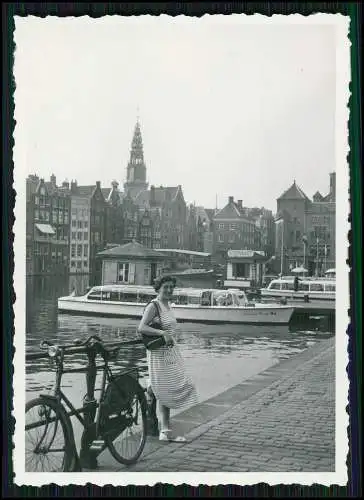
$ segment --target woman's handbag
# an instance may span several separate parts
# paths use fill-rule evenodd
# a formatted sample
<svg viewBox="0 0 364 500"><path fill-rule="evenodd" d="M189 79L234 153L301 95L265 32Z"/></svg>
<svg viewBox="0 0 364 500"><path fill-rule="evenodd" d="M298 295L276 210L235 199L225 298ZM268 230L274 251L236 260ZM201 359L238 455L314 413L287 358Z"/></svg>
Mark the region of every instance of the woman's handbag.
<svg viewBox="0 0 364 500"><path fill-rule="evenodd" d="M160 348L166 345L165 341L164 336L158 335L150 335L142 334L142 341L147 350L155 350ZM152 301L157 311L157 315L160 322L155 322L155 320L147 326L159 330L163 330L158 304L156 302Z"/></svg>

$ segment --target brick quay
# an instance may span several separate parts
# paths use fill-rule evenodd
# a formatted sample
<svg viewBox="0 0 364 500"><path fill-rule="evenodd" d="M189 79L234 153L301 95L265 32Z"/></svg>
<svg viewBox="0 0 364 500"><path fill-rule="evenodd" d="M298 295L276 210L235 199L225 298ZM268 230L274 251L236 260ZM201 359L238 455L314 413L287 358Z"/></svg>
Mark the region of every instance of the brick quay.
<svg viewBox="0 0 364 500"><path fill-rule="evenodd" d="M160 443L156 437L149 436L145 450L138 462L127 470L143 472L177 472L181 471L198 472L238 471L245 472L333 472L335 468L335 338L330 338L238 385L175 416L173 422L178 433L183 433L188 439L188 443ZM116 463L106 451L99 459L99 470L114 472L126 469Z"/></svg>

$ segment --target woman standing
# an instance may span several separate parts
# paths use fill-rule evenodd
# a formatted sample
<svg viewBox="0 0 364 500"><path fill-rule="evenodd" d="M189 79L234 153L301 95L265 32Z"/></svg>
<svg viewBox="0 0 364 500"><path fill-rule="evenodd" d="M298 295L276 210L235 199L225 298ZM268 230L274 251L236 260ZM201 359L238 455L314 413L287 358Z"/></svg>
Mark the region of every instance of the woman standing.
<svg viewBox="0 0 364 500"><path fill-rule="evenodd" d="M166 441L183 442L187 440L182 436L174 436L170 427L170 410L197 403L197 395L195 387L187 374L181 353L174 337L177 329L177 322L168 301L172 298L176 280L168 275L157 279L155 283L155 289L158 294L157 298L151 301L146 307L138 329L139 333L149 336L163 335L166 345L154 350L147 350L147 357L149 373L150 386L158 402L161 421L159 440ZM153 328L150 324L159 320L162 329Z"/></svg>

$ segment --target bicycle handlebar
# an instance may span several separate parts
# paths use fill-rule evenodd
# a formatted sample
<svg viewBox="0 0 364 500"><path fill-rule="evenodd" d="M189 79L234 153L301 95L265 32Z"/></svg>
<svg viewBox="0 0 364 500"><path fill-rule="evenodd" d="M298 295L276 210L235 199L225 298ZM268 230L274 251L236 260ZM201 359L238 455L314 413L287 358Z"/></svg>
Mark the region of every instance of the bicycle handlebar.
<svg viewBox="0 0 364 500"><path fill-rule="evenodd" d="M96 335L91 335L85 340L77 339L71 344L61 345L57 345L52 342L47 340L43 340L40 344L41 350L46 350L51 351L50 348L54 348L52 355L53 357L59 349L64 352L65 350L80 347L94 347L98 353L105 357L114 355L120 350L120 346L113 349L108 349L104 346L101 338Z"/></svg>

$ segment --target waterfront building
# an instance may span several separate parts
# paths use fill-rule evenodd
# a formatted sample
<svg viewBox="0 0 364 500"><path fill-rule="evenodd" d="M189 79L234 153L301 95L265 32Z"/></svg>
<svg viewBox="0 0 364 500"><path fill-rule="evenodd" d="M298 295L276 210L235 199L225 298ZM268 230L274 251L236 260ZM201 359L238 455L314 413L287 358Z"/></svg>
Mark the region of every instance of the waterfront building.
<svg viewBox="0 0 364 500"><path fill-rule="evenodd" d="M101 262L102 268L102 277L101 281L102 285L111 284L153 285L154 281L163 271L165 259L165 255L153 249L144 246L135 241L99 252L96 259Z"/></svg>
<svg viewBox="0 0 364 500"><path fill-rule="evenodd" d="M213 217L214 247L214 252L216 261L222 264L226 263L227 250L251 250L255 249L256 241L256 227L254 219L249 216L244 209L242 203L242 199L235 202L233 196L229 196L227 205L223 208L215 213Z"/></svg>
<svg viewBox="0 0 364 500"><path fill-rule="evenodd" d="M111 184L111 188L101 188L102 193L106 202L106 236L105 238L107 243L120 245L124 243L124 220L122 204L123 200L123 193L118 189L119 185L117 181L113 180Z"/></svg>
<svg viewBox="0 0 364 500"><path fill-rule="evenodd" d="M214 229L213 216L217 213L217 209L208 209L201 206L196 207L196 212L202 224L202 251L212 254L214 253Z"/></svg>
<svg viewBox="0 0 364 500"><path fill-rule="evenodd" d="M262 283L264 272L264 268L267 258L264 251L244 250L229 250L227 253L227 268L226 279L224 282L224 287L229 288L249 288Z"/></svg>
<svg viewBox="0 0 364 500"><path fill-rule="evenodd" d="M56 177L52 175L49 183L35 175L30 175L26 181L26 271L27 275L38 274L52 274L63 273L68 269L69 253L69 228L70 198L69 187L67 181L59 188L56 183Z"/></svg>
<svg viewBox="0 0 364 500"><path fill-rule="evenodd" d="M254 220L255 224L255 232L254 234L255 240L254 244L255 248L260 249L264 252L267 257L273 256L275 252L275 229L273 212L263 207L259 208L255 207L253 208L244 208L244 213Z"/></svg>
<svg viewBox="0 0 364 500"><path fill-rule="evenodd" d="M277 214L283 222L276 225L276 258L277 272L283 269L283 274L288 273L290 269L302 265L308 269L309 274L323 274L325 270L331 267L335 267L335 227L336 207L335 200L336 178L335 173L330 173L330 191L325 197L318 192L310 199L295 182L277 199ZM282 254L283 252L283 264L281 267Z"/></svg>
<svg viewBox="0 0 364 500"><path fill-rule="evenodd" d="M90 273L92 277L91 281L97 283L100 278L101 267L99 263L96 259L96 254L105 248L106 244L106 211L107 205L101 189L101 185L98 180L95 185L78 186L76 181L71 181L71 227L70 250L70 273Z"/></svg>
<svg viewBox="0 0 364 500"><path fill-rule="evenodd" d="M186 208L187 218L185 228L184 243L185 249L188 249L199 252L204 252L204 237L205 227L202 220L201 215L201 211L195 205L191 204Z"/></svg>

